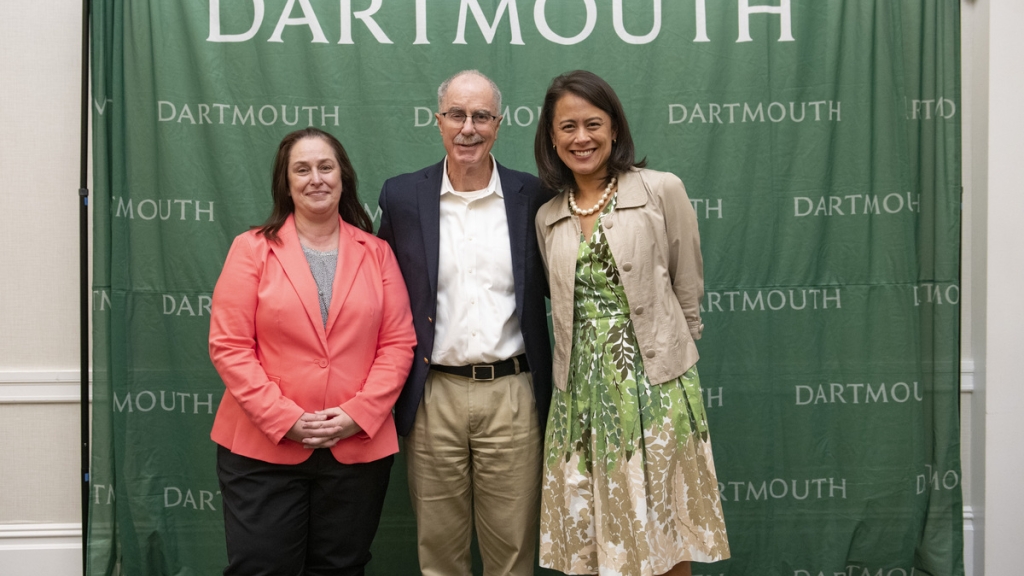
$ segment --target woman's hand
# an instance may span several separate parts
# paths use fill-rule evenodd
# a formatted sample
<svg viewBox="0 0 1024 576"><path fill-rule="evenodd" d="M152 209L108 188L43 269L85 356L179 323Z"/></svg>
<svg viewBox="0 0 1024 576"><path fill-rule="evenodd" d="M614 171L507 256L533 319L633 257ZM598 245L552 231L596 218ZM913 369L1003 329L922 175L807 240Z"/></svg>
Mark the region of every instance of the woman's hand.
<svg viewBox="0 0 1024 576"><path fill-rule="evenodd" d="M326 416L318 414L308 413L304 413L292 426L290 430L286 433L285 438L297 442L302 443L307 438L311 437L310 431L305 427L310 423L320 422L326 420Z"/></svg>
<svg viewBox="0 0 1024 576"><path fill-rule="evenodd" d="M356 434L363 429L346 413L339 407L333 407L311 414L320 419L304 422L303 427L305 435L301 441L305 447L310 449L331 447L341 440Z"/></svg>

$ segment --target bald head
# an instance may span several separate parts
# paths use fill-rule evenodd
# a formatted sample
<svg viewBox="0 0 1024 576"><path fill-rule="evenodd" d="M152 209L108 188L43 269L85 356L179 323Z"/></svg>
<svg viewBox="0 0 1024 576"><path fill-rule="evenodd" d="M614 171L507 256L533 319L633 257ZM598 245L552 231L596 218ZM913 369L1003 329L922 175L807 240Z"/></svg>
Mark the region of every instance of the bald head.
<svg viewBox="0 0 1024 576"><path fill-rule="evenodd" d="M457 73L445 80L438 88L438 111L443 111L447 110L446 100L449 90L453 84L461 84L468 80L473 84L472 80L481 80L487 84L492 93L493 111L494 115L500 115L501 111L501 103L502 97L500 91L495 83L489 78L477 70L465 70Z"/></svg>

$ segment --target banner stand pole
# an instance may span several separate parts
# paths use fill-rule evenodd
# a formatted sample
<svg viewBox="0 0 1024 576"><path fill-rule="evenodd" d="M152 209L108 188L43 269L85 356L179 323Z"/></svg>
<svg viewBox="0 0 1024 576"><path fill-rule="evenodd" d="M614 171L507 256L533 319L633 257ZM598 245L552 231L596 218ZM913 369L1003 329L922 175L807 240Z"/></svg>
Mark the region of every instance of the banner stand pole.
<svg viewBox="0 0 1024 576"><path fill-rule="evenodd" d="M90 448L89 353L90 334L89 323L90 291L88 269L88 138L89 113L90 0L83 0L81 68L81 130L80 186L78 190L80 242L80 361L81 365L80 390L82 525L82 558L83 576L88 573L88 530L90 482Z"/></svg>

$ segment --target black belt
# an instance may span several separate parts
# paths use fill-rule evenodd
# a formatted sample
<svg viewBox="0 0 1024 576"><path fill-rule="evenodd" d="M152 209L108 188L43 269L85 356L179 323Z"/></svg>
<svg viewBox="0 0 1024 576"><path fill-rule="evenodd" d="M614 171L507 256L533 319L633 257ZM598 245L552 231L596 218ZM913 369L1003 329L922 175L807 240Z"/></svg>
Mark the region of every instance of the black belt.
<svg viewBox="0 0 1024 576"><path fill-rule="evenodd" d="M505 360L490 364L479 364L459 366L431 365L431 369L479 381L489 381L498 378L530 371L525 353L521 355Z"/></svg>

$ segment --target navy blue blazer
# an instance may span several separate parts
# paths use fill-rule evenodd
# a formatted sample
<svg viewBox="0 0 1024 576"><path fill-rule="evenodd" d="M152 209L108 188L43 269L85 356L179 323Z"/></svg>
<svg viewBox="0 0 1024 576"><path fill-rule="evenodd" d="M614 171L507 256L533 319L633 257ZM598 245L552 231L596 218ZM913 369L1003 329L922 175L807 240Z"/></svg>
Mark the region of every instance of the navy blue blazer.
<svg viewBox="0 0 1024 576"><path fill-rule="evenodd" d="M411 431L429 369L434 340L434 319L436 314L439 250L439 208L443 161L419 171L394 177L385 182L379 197L381 220L378 236L388 242L396 256L408 290L417 340L414 363L395 407L395 418L398 434L405 436ZM553 196L534 175L505 168L495 161L502 188L508 223L515 288L516 310L532 375L535 400L542 430L545 425L551 398L552 359L545 302L548 287L535 231L534 219L539 207Z"/></svg>

